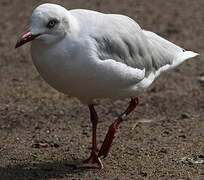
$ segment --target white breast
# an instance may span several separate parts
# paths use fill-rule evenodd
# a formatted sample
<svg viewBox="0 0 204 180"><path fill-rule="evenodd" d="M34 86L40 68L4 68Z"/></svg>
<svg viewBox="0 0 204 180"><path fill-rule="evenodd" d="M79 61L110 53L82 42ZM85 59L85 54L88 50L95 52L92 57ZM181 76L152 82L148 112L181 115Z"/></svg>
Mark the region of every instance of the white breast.
<svg viewBox="0 0 204 180"><path fill-rule="evenodd" d="M80 47L81 51L76 50L80 53L79 57L74 49L77 47L73 43L69 43L70 45L63 46L63 42L54 46L45 47L45 46L38 43L34 42L31 47L31 52L33 61L37 69L46 82L59 91L79 98L82 102L87 103L91 102L94 98L109 98L118 99L130 97L135 96L138 89L136 85L140 80L144 78L145 71L140 70L129 67L124 64L116 62L112 60L104 61L97 60L88 56L86 50L88 48ZM61 51L56 51L59 47ZM84 57L80 55L84 53Z"/></svg>

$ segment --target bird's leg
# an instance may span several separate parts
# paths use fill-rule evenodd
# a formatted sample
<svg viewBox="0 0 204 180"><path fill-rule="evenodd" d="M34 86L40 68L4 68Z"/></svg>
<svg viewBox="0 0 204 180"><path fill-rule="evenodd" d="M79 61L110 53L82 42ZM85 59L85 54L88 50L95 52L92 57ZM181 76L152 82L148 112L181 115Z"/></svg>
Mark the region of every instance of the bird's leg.
<svg viewBox="0 0 204 180"><path fill-rule="evenodd" d="M128 107L114 122L111 126L110 126L103 143L98 154L98 158L99 157L103 156L105 158L108 154L110 150L111 146L113 142L114 136L118 127L119 127L120 123L124 121L125 120L126 120L128 114L132 112L139 103L139 99L137 96L135 99L131 99L130 103Z"/></svg>
<svg viewBox="0 0 204 180"><path fill-rule="evenodd" d="M91 154L89 158L83 162L83 164L78 167L82 167L87 168L99 167L101 170L103 167L103 165L100 159L97 155L98 151L99 151L97 147L96 134L97 127L98 121L98 117L94 107L94 105L89 105L90 115L90 117L92 125L92 150Z"/></svg>
<svg viewBox="0 0 204 180"><path fill-rule="evenodd" d="M92 125L92 151L96 153L97 152L99 151L97 147L96 134L97 127L98 121L98 117L94 107L94 105L89 105L90 115L90 117Z"/></svg>

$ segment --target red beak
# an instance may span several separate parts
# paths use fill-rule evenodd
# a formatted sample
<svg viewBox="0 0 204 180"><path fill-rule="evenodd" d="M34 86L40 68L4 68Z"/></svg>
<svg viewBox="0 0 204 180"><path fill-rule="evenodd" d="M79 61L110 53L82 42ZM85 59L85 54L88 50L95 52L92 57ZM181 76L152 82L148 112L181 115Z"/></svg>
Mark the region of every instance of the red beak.
<svg viewBox="0 0 204 180"><path fill-rule="evenodd" d="M15 48L17 48L28 42L32 41L33 40L38 36L40 35L34 35L30 32L27 32L23 34L18 40L15 46Z"/></svg>

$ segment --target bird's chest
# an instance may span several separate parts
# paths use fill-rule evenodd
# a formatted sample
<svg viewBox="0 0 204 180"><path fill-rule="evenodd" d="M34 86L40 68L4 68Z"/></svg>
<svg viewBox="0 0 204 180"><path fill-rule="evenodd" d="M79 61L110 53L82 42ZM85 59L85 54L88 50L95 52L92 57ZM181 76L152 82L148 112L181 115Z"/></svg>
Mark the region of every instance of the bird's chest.
<svg viewBox="0 0 204 180"><path fill-rule="evenodd" d="M38 71L46 82L52 86L59 91L73 95L77 94L77 93L83 86L91 77L92 75L90 74L91 70L91 66L86 63L85 64L86 58L85 59L79 58L79 54L75 52L74 48L65 46L67 48L63 48L63 46L57 47L56 45L55 48L51 47L47 48L43 48L39 46L32 45L31 50L32 58L35 65ZM60 48L60 51L55 50ZM79 52L82 53L84 52Z"/></svg>

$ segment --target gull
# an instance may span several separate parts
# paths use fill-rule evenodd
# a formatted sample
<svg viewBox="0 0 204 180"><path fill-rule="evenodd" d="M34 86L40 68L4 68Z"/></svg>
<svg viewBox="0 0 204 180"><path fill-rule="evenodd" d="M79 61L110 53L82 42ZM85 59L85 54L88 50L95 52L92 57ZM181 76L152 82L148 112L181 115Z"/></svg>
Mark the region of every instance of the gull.
<svg viewBox="0 0 204 180"><path fill-rule="evenodd" d="M178 46L150 31L144 30L132 19L126 16L117 14L106 14L90 10L82 9L78 9L68 10L59 5L55 4L46 3L35 8L31 15L29 27L25 33L20 37L16 44L15 49L32 40L31 47L31 54L33 62L38 71L46 82L60 92L76 97L84 104L88 105L92 127L92 149L90 157L83 162L80 167L86 167L102 169L104 167L101 158L105 158L108 154L112 145L116 131L121 123L127 120L127 116L132 112L139 103L138 95L145 89L151 85L154 81L162 72L173 68L190 58L197 56L198 54L194 52L186 50ZM98 149L96 135L97 130L98 118L95 108L95 99L110 98L114 100L129 98L131 99L128 107L110 126L100 149Z"/></svg>

